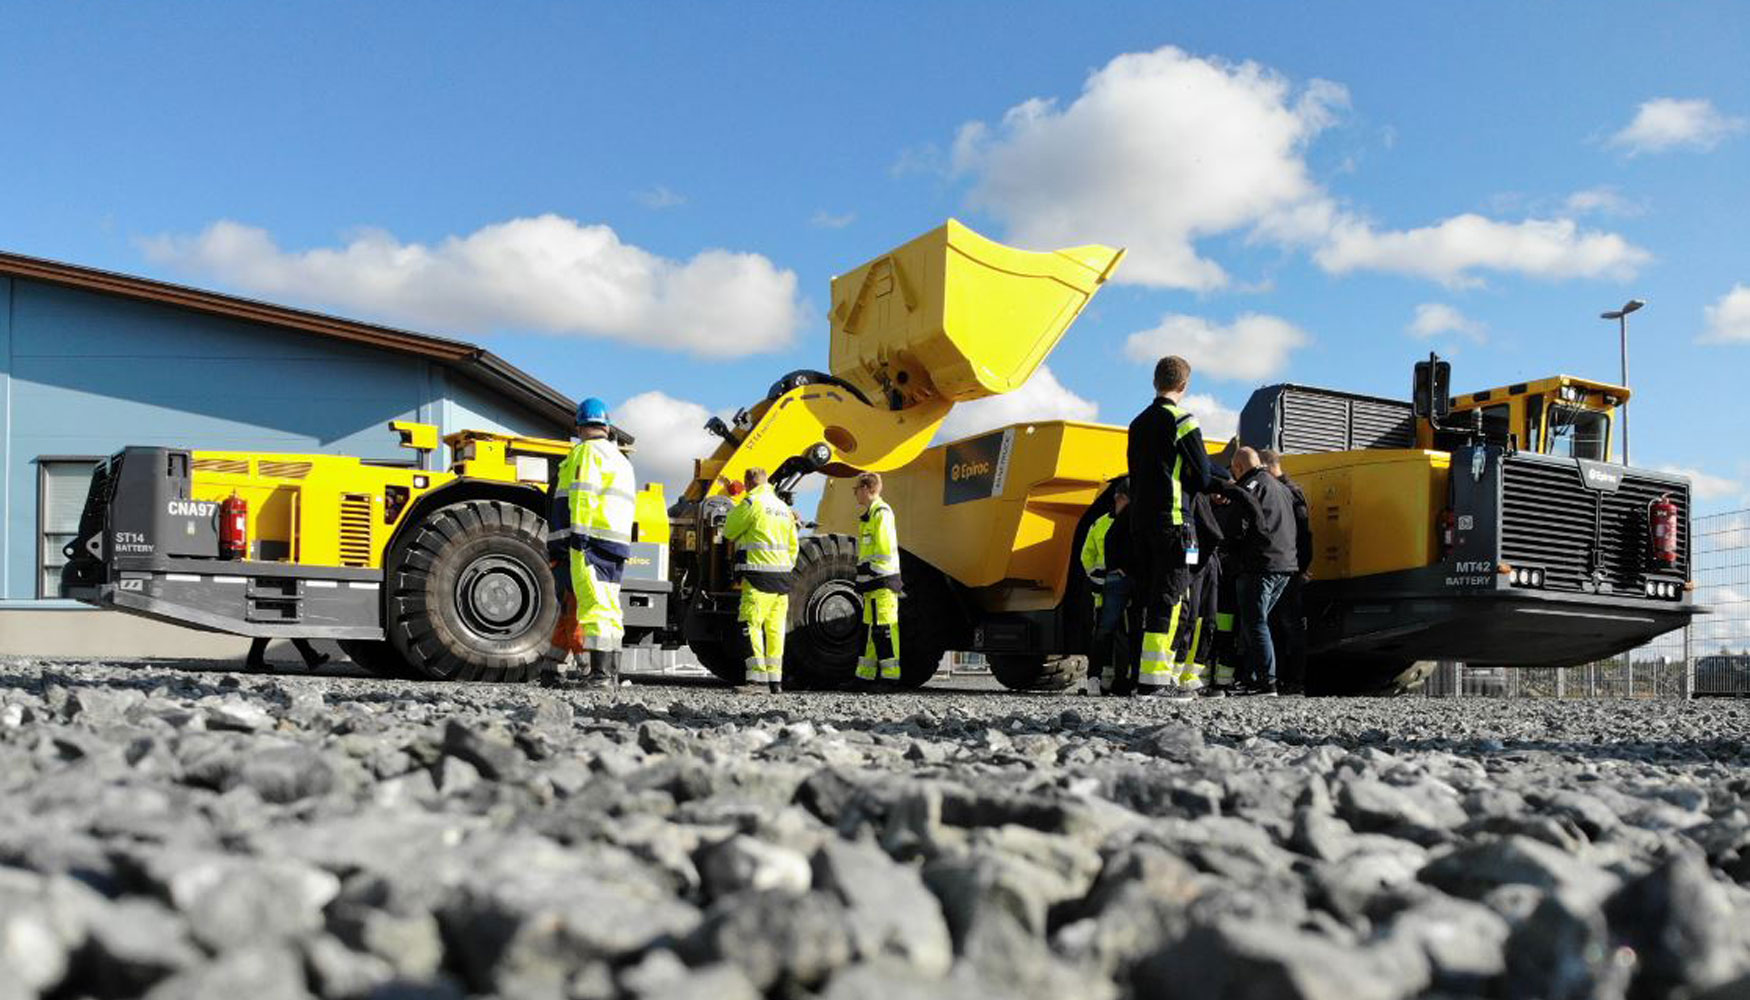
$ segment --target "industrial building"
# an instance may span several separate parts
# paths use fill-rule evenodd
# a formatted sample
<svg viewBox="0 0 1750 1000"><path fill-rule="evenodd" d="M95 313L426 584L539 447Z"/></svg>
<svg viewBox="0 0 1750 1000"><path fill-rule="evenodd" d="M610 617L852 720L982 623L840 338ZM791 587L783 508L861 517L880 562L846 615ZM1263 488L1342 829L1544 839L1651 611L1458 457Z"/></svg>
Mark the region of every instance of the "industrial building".
<svg viewBox="0 0 1750 1000"><path fill-rule="evenodd" d="M241 657L248 641L234 636L210 635L94 609L57 598L61 547L73 536L94 464L127 444L239 450L347 454L387 463L415 465L418 455L399 446L386 424L396 419L436 424L444 435L466 427L564 439L572 424L573 401L475 345L147 279L0 252L0 654ZM448 464L442 448L424 459L432 469Z"/></svg>

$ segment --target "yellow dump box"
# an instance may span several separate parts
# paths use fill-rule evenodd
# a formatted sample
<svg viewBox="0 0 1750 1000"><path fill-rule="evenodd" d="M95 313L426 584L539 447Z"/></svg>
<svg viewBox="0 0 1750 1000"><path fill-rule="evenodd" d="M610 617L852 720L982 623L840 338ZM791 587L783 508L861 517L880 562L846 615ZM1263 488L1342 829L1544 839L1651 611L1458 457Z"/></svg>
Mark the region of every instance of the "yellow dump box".
<svg viewBox="0 0 1750 1000"><path fill-rule="evenodd" d="M830 367L832 374L896 408L933 400L963 402L1020 388L1050 353L1083 307L1125 255L1123 250L1095 245L1048 252L1022 251L988 240L953 219L946 224L832 280Z"/></svg>
<svg viewBox="0 0 1750 1000"><path fill-rule="evenodd" d="M884 474L884 490L898 517L901 547L969 589L975 601L987 612L1043 611L1057 607L1064 593L1078 523L1108 480L1125 472L1125 428L1054 420L1016 426L931 447L905 468ZM849 480L829 480L818 514L822 531L856 534L857 512Z"/></svg>

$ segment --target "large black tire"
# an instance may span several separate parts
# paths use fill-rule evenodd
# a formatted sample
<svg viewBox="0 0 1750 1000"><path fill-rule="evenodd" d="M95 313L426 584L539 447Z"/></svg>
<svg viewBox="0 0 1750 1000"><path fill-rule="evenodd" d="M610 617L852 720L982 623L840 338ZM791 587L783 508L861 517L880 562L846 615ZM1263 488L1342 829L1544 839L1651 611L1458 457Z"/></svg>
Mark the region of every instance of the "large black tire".
<svg viewBox="0 0 1750 1000"><path fill-rule="evenodd" d="M503 501L471 500L437 509L396 548L385 579L389 590L385 627L390 643L421 678L516 683L536 678L558 616L556 585L545 554L545 522L530 510Z"/></svg>
<svg viewBox="0 0 1750 1000"><path fill-rule="evenodd" d="M933 677L948 650L964 644L964 627L959 605L946 579L940 571L902 549L901 568L903 593L899 603L901 687L920 688Z"/></svg>
<svg viewBox="0 0 1750 1000"><path fill-rule="evenodd" d="M1391 657L1327 655L1309 657L1307 667L1307 694L1317 696L1394 696L1412 693L1421 689L1435 669L1435 661L1418 661Z"/></svg>
<svg viewBox="0 0 1750 1000"><path fill-rule="evenodd" d="M855 588L856 540L848 535L813 535L801 539L794 581L790 596L784 666L786 687L825 689L840 687L854 678L855 666L863 648L862 599Z"/></svg>
<svg viewBox="0 0 1750 1000"><path fill-rule="evenodd" d="M739 638L733 637L726 640L696 640L689 643L689 648L702 665L717 678L733 685L744 683L746 675L746 655Z"/></svg>
<svg viewBox="0 0 1750 1000"><path fill-rule="evenodd" d="M388 640L378 640L341 639L336 641L339 647L356 666L378 676L399 679L417 679L421 676L413 669Z"/></svg>
<svg viewBox="0 0 1750 1000"><path fill-rule="evenodd" d="M1019 691L1064 691L1076 686L1087 676L1088 658L1082 655L1048 656L1041 654L987 654L992 676L1006 688Z"/></svg>

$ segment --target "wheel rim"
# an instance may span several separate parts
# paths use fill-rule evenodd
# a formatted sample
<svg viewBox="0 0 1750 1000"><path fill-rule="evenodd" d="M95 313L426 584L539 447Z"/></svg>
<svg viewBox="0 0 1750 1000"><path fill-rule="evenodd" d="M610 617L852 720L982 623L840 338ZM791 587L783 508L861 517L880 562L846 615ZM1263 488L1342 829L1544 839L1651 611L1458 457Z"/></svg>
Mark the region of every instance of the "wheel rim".
<svg viewBox="0 0 1750 1000"><path fill-rule="evenodd" d="M861 636L862 602L854 587L847 582L835 580L815 590L808 599L803 625L817 630L823 641L834 644L852 642Z"/></svg>
<svg viewBox="0 0 1750 1000"><path fill-rule="evenodd" d="M489 555L470 562L458 576L454 594L458 616L468 629L481 638L497 641L521 637L538 617L540 587L533 571L519 560L501 555Z"/></svg>

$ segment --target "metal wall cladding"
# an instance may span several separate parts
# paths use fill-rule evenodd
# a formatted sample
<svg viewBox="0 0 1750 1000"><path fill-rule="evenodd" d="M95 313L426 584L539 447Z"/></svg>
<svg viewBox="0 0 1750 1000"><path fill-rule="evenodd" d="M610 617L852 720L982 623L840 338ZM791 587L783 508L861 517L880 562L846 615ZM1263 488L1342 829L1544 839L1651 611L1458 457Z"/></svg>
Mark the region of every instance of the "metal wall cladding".
<svg viewBox="0 0 1750 1000"><path fill-rule="evenodd" d="M1280 438L1281 450L1287 453L1318 453L1368 449L1398 449L1415 447L1413 412L1409 404L1364 399L1291 387L1282 392Z"/></svg>
<svg viewBox="0 0 1750 1000"><path fill-rule="evenodd" d="M1628 470L1616 491L1603 492L1584 486L1575 463L1516 454L1503 462L1501 558L1510 564L1542 567L1546 572L1546 589L1577 592L1595 589L1595 569L1607 592L1639 597L1648 574L1647 505L1664 494L1679 510L1679 561L1675 567L1657 572L1661 578L1689 579L1691 562L1690 498L1687 484Z"/></svg>

